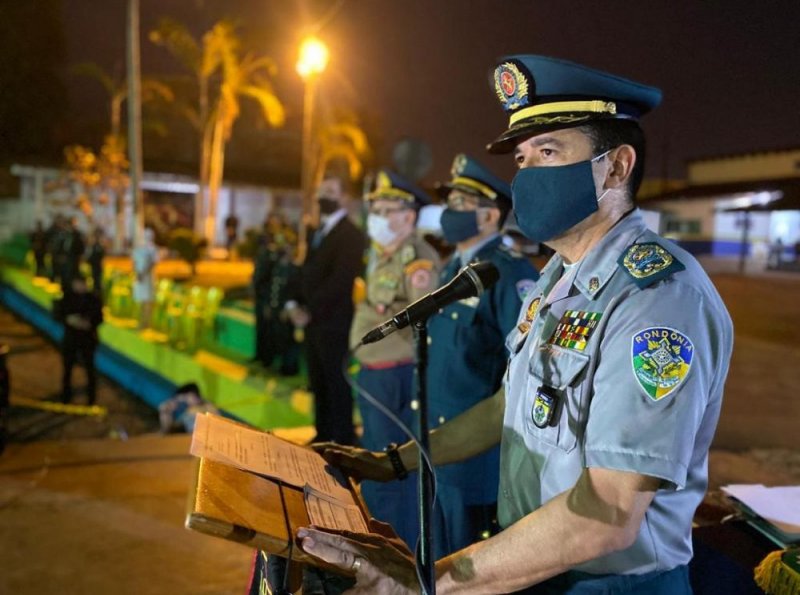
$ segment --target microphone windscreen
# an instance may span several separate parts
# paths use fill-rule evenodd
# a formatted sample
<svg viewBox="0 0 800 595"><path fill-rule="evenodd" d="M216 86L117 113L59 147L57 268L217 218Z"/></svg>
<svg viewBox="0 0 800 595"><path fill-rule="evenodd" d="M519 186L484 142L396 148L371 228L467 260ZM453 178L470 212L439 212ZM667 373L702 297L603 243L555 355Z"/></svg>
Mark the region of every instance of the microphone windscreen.
<svg viewBox="0 0 800 595"><path fill-rule="evenodd" d="M498 280L500 275L499 271L495 265L489 261L481 261L472 265L470 265L480 280L484 290L489 288Z"/></svg>

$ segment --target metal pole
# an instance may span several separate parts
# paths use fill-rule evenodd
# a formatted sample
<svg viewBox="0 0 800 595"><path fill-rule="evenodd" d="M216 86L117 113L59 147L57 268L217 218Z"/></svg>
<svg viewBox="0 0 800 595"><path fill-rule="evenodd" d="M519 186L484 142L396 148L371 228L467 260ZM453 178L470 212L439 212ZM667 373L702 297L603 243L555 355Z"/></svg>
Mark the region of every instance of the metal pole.
<svg viewBox="0 0 800 595"><path fill-rule="evenodd" d="M139 19L139 0L128 0L127 57L127 70L128 92L127 110L128 114L128 155L130 166L129 173L133 215L130 227L130 236L134 243L141 237L141 233L144 227L144 215L141 189L142 169L141 124L140 24Z"/></svg>
<svg viewBox="0 0 800 595"><path fill-rule="evenodd" d="M304 260L306 255L304 251L307 244L307 221L312 212L311 186L313 174L312 129L314 113L316 90L316 75L312 73L305 79L304 94L303 125L301 159L301 210L302 216L299 234L298 245L300 252L299 256L300 260Z"/></svg>
<svg viewBox="0 0 800 595"><path fill-rule="evenodd" d="M436 590L435 581L435 561L432 554L432 531L431 527L433 504L433 476L420 450L418 470L418 490L420 521L420 538L419 557L422 579L426 584L422 584L422 594L427 595L435 595ZM427 375L427 321L417 321L413 326L416 355L416 398L418 405L418 436L420 444L425 450L429 452L429 435L427 389L425 380Z"/></svg>
<svg viewBox="0 0 800 595"><path fill-rule="evenodd" d="M742 235L740 249L739 267L738 268L740 274L744 274L746 269L746 263L748 255L749 241L750 215L748 211L743 211L742 228Z"/></svg>

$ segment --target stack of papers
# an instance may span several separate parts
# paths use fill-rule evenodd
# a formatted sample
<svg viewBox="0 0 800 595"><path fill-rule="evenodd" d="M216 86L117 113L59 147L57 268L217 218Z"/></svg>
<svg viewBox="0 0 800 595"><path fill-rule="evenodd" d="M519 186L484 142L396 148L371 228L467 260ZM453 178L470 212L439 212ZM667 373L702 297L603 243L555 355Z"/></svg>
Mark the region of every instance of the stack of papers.
<svg viewBox="0 0 800 595"><path fill-rule="evenodd" d="M767 487L760 484L736 484L721 487L723 491L740 503L751 524L763 532L782 547L800 542L800 486Z"/></svg>
<svg viewBox="0 0 800 595"><path fill-rule="evenodd" d="M366 521L344 479L331 468L320 455L310 449L282 440L275 436L218 416L206 413L197 416L190 449L191 454L281 481L303 489L308 516L311 523L322 527L364 533L368 532Z"/></svg>

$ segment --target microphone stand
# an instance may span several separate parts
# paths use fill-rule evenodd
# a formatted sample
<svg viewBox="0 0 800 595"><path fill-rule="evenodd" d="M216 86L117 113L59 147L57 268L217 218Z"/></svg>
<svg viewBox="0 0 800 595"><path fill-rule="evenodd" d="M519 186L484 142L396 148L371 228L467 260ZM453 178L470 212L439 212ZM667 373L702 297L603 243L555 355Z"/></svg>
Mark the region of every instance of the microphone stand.
<svg viewBox="0 0 800 595"><path fill-rule="evenodd" d="M432 534L431 525L433 502L433 480L432 469L429 469L420 450L418 472L418 485L420 532L419 560L423 582L422 591L425 595L435 595L435 561L432 557ZM413 323L413 330L416 354L416 369L417 373L416 392L416 398L418 405L418 439L423 449L429 450L428 406L426 381L428 352L426 319Z"/></svg>

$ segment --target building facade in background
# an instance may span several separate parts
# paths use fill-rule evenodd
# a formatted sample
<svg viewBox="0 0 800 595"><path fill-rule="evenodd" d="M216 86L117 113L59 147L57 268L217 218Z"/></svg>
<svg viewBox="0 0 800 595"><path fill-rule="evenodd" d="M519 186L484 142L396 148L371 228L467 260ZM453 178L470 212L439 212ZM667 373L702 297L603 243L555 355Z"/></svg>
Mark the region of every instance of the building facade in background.
<svg viewBox="0 0 800 595"><path fill-rule="evenodd" d="M0 241L9 240L13 234L28 233L40 220L46 227L57 214L77 218L79 229L85 233L97 226L109 232L115 228L115 216L113 200L104 204L94 201L90 215L79 208L76 201L76 189L68 180L66 172L61 169L21 165L13 165L10 172L19 180L19 195L0 199ZM247 228L260 228L268 212L274 208L280 209L289 221L299 221L301 203L299 189L284 189L245 184L227 183L221 187L213 245L225 245L225 218L234 213L239 221L240 240ZM171 231L180 227L192 228L194 217L194 197L198 190L197 181L191 177L177 174L145 172L142 183L144 199L145 225L153 228L161 244ZM131 216L131 202L129 194L125 199L126 218Z"/></svg>
<svg viewBox="0 0 800 595"><path fill-rule="evenodd" d="M688 163L687 185L656 194L642 201L642 208L659 213L658 231L663 235L674 240L694 254L724 257L738 257L744 255L765 263L776 248L782 252L782 260L795 259L795 247L800 241L800 148L795 149L700 159Z"/></svg>

